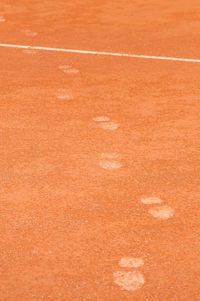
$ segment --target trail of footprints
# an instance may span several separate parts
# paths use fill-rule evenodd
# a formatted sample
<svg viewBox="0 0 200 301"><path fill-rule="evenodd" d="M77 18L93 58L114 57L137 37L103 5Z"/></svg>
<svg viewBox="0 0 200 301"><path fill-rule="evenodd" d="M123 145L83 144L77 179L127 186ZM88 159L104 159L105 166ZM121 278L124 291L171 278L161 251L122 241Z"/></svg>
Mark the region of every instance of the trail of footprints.
<svg viewBox="0 0 200 301"><path fill-rule="evenodd" d="M120 155L116 153L102 153L101 156L101 160L99 161L99 165L101 168L109 170L118 169L122 167L122 164L120 160ZM152 216L156 218L163 219L167 219L171 218L174 214L174 209L167 205L162 205L160 206L156 206L152 207L152 206L148 209L148 213ZM97 116L99 117L94 117L93 119L97 124L97 126L103 129L110 130L116 130L119 126L116 122L110 121L110 118L106 116ZM164 201L157 197L147 197L149 198L145 198L141 199L141 202L146 205L149 205L162 204ZM112 125L114 124L115 126Z"/></svg>
<svg viewBox="0 0 200 301"><path fill-rule="evenodd" d="M143 258L125 257L120 259L118 264L121 269L114 272L113 275L113 280L115 284L119 286L123 290L134 291L141 288L145 283L145 279L143 274L140 270L144 264ZM142 198L141 201L144 205L149 206L148 212L152 217L165 220L173 217L174 213L174 209L164 203L164 201L157 197L150 197L146 198ZM111 170L118 169L122 167L121 159L119 154L110 152L100 154L99 165L100 167L107 170ZM99 116L92 119L97 125L100 129L114 131L118 129L119 125L117 122L110 120L110 118L106 116ZM79 73L79 70L69 65L64 65L57 67L64 73L71 74L75 74ZM63 90L59 90L57 97L59 99L63 99L70 100L74 97ZM38 33L27 29L20 31L24 34L31 37L35 37ZM34 50L28 49L23 53L32 54L36 53ZM0 22L4 22L5 20L4 16L0 16Z"/></svg>
<svg viewBox="0 0 200 301"><path fill-rule="evenodd" d="M144 275L137 269L144 265L144 262L142 258L124 257L119 262L119 266L125 268L131 268L133 269L127 271L125 270L119 270L113 273L113 280L115 284L119 286L122 290L134 291L141 288L145 283L145 280ZM157 197L149 197L147 198L143 198L142 197L141 202L146 205L151 206L148 210L148 213L154 217L154 218L163 219L163 220L171 218L174 214L174 210L170 206L166 205L155 206L155 204L162 204L165 202L164 201Z"/></svg>
<svg viewBox="0 0 200 301"><path fill-rule="evenodd" d="M144 275L137 269L144 265L144 261L140 258L124 257L119 262L119 266L125 268L135 268L128 271L124 270L119 270L113 273L113 280L116 285L120 286L122 290L134 291L141 288L145 283L145 280ZM154 217L154 218L163 219L163 220L171 218L174 214L174 209L167 205L158 206L154 206L152 205L158 204L162 204L164 201L159 198L155 197L148 197L150 198L145 198L141 199L141 202L146 205L153 206L153 207L149 208L148 213Z"/></svg>
<svg viewBox="0 0 200 301"><path fill-rule="evenodd" d="M123 290L134 291L141 288L145 283L145 279L143 273L139 270L144 264L143 258L125 257L120 259L118 264L121 269L114 272L113 275L113 280L115 284L119 286ZM148 212L152 217L165 220L171 218L174 214L174 209L167 205L163 205L164 201L157 197L148 197L146 198L142 198L141 201L145 206L151 206L148 210ZM105 153L101 153L99 160L99 166L104 169L111 170L122 168L121 157L118 153L108 152ZM110 120L110 118L106 116L99 116L92 119L97 125L100 129L113 131L118 129L119 125L117 122ZM62 72L74 74L79 73L79 70L72 67L73 66L65 65L63 66L59 66L59 68ZM65 90L60 89L57 98L69 100L73 98L72 95L68 94ZM160 206L154 206L159 205Z"/></svg>
<svg viewBox="0 0 200 301"><path fill-rule="evenodd" d="M145 283L145 278L141 270L144 263L143 258L126 257L122 257L117 265L121 268L113 273L113 282L117 285L123 290L134 291L141 288ZM169 206L165 204L163 200L157 197L149 197L145 198L142 198L141 201L144 205L149 207L147 212L153 217L159 219L165 220L171 218L174 214L174 210ZM117 169L122 168L121 157L118 153L110 152L101 153L98 164L102 168L108 170L113 170ZM114 131L119 128L119 124L106 116L98 116L93 118L93 120L100 129ZM74 74L79 73L79 70L72 67L73 66L65 65L63 66L59 66L59 68L62 72ZM64 99L69 100L73 98L72 95L68 94L65 90L59 89L57 97L59 99Z"/></svg>
<svg viewBox="0 0 200 301"><path fill-rule="evenodd" d="M122 167L122 163L120 162L120 158L119 154L110 152L108 153L102 153L101 156L99 163L99 165L101 168L109 170L118 169ZM105 116L97 116L99 117L94 117L93 120L94 121L96 122L98 127L101 128L105 130L109 130L113 131L119 128L119 124L113 121L111 121L109 117Z"/></svg>
<svg viewBox="0 0 200 301"><path fill-rule="evenodd" d="M143 258L123 257L119 262L119 266L124 269L118 270L113 273L113 280L115 284L119 286L123 290L134 291L141 288L145 284L145 280L144 276L142 272L137 269L141 268L144 264ZM144 205L148 206L148 213L153 217L158 219L165 220L173 217L174 213L174 209L169 206L170 205L162 204L165 202L163 200L157 197L149 197L145 198L142 198L141 201ZM99 166L104 169L109 170L118 169L122 167L120 160L120 155L116 153L101 153L101 159L99 162ZM97 124L98 127L107 130L115 130L119 128L119 124L113 121L111 121L109 117L105 116L100 116L98 117L94 117L93 119ZM130 270L126 270L127 267Z"/></svg>

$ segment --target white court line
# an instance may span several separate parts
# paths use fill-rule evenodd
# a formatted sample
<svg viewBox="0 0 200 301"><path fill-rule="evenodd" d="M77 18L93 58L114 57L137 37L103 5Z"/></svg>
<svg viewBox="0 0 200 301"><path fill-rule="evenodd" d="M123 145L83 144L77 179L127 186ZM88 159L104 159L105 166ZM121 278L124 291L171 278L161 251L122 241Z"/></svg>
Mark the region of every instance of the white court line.
<svg viewBox="0 0 200 301"><path fill-rule="evenodd" d="M0 47L17 48L25 49L42 50L49 51L64 52L69 53L88 54L98 55L111 56L125 57L136 58L148 59L161 60L174 61L189 62L193 62L200 63L200 59L179 58L171 57L154 56L146 55L131 54L125 53L106 52L102 51L95 51L79 50L69 49L55 48L36 46L16 45L12 44L8 44L0 43Z"/></svg>

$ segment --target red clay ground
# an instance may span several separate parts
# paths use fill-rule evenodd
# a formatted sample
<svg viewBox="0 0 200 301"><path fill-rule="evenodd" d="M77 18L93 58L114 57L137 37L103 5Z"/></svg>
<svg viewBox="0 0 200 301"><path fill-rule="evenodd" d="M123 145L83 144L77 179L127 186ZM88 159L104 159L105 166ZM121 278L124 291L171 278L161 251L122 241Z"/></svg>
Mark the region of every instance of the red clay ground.
<svg viewBox="0 0 200 301"><path fill-rule="evenodd" d="M200 216L199 205L200 197L199 170L200 113L199 96L200 64L152 60L35 51L30 53L20 49L0 48L1 150L1 209L0 232L1 281L0 301L200 301L200 275L199 236ZM147 1L102 1L53 1L18 1L14 4L10 0L1 4L1 14L6 20L0 23L1 43L106 51L193 58L199 58L200 1ZM168 219L159 218L150 210L158 206L172 212ZM122 266L127 257L139 259L145 264L138 267ZM161 204L145 205L140 199L153 196L165 201ZM110 126L119 127L110 131L104 127L109 124L93 121L98 116L110 117ZM58 66L69 65L80 72L69 73ZM114 153L118 158L104 160L105 153ZM102 167L119 167L108 169Z"/></svg>

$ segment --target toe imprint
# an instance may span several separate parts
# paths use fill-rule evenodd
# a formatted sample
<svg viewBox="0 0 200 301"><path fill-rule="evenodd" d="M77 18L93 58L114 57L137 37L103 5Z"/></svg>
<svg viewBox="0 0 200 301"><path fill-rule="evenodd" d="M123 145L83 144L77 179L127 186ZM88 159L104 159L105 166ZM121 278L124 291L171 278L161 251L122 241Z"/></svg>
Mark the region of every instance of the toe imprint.
<svg viewBox="0 0 200 301"><path fill-rule="evenodd" d="M105 116L97 116L99 117L94 117L93 120L97 122L103 122L108 121L111 119L109 117Z"/></svg>
<svg viewBox="0 0 200 301"><path fill-rule="evenodd" d="M163 202L164 201L159 198L155 197L148 197L150 198L145 198L141 199L141 202L144 204L158 204Z"/></svg>
<svg viewBox="0 0 200 301"><path fill-rule="evenodd" d="M101 156L102 158L113 159L119 158L119 154L115 153L102 153Z"/></svg>
<svg viewBox="0 0 200 301"><path fill-rule="evenodd" d="M119 261L119 266L124 267L132 267L137 268L143 265L144 265L144 260L143 262L142 258L125 257L124 257Z"/></svg>

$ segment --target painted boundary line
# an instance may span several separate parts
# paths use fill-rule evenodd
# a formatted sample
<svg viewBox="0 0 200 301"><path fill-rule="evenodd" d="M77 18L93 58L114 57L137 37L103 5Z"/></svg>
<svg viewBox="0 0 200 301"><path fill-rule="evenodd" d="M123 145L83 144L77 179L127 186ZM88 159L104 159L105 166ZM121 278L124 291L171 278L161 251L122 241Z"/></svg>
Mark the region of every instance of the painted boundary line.
<svg viewBox="0 0 200 301"><path fill-rule="evenodd" d="M123 57L136 58L146 59L161 60L174 61L187 62L191 62L200 63L200 59L176 58L174 57L150 56L148 55L142 55L123 53L108 52L98 51L76 50L70 49L55 48L36 46L32 46L20 45L10 44L0 43L0 47L15 48L25 49L40 50L48 51L61 52L69 53L88 54L96 55L113 56Z"/></svg>

